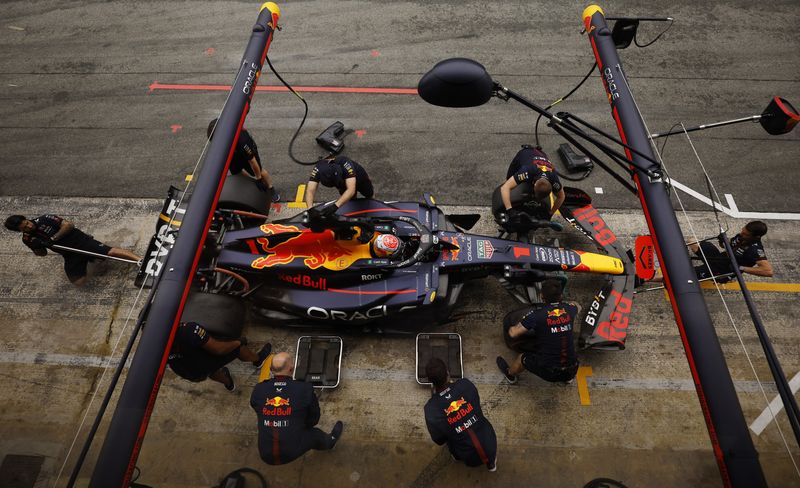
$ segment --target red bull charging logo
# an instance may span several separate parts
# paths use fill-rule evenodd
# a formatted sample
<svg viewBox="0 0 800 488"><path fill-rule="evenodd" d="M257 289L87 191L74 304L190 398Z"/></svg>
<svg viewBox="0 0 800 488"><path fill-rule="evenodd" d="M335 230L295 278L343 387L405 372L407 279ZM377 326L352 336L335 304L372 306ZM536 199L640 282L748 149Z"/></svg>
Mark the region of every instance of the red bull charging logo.
<svg viewBox="0 0 800 488"><path fill-rule="evenodd" d="M283 398L279 396L277 396L266 400L265 403L267 405L273 406L275 407L286 406L290 405L290 402L288 398Z"/></svg>
<svg viewBox="0 0 800 488"><path fill-rule="evenodd" d="M450 425L455 424L468 415L473 412L473 406L462 398L451 402L447 408L444 411L447 416L447 420Z"/></svg>
<svg viewBox="0 0 800 488"><path fill-rule="evenodd" d="M457 237L448 237L446 236L441 238L444 241L449 242L457 247L454 249L443 249L442 256L443 260L457 261L460 250L460 245Z"/></svg>
<svg viewBox="0 0 800 488"><path fill-rule="evenodd" d="M303 258L306 266L311 269L316 269L328 263L334 263L346 256L352 255L352 250L341 245L335 238L333 231L328 229L320 233L315 233L308 229L301 229L295 226L289 226L278 224L264 224L259 228L267 236L274 236L285 233L297 233L272 245L268 237L261 237L256 240L261 249L269 255L257 258L250 264L253 269L261 269L289 263L299 258Z"/></svg>
<svg viewBox="0 0 800 488"><path fill-rule="evenodd" d="M445 415L449 415L458 411L461 407L467 403L462 397L458 400L452 401L449 406L445 409Z"/></svg>
<svg viewBox="0 0 800 488"><path fill-rule="evenodd" d="M292 409L289 399L278 396L266 399L265 404L262 408L262 414L266 416L290 416L292 413Z"/></svg>

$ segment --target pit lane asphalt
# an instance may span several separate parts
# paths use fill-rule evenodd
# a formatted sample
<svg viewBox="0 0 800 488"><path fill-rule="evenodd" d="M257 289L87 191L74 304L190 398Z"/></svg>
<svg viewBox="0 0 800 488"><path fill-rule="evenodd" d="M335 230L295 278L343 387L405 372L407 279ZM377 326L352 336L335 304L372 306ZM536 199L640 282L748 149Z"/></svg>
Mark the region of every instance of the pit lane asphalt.
<svg viewBox="0 0 800 488"><path fill-rule="evenodd" d="M530 486L580 486L600 476L622 480L629 486L719 486L719 476L671 308L662 291L636 295L626 349L618 352L581 352L581 363L593 369L587 380L589 405L582 405L577 385L553 386L527 373L516 386L506 385L494 364L495 355L513 356L503 343L500 332L503 315L518 306L491 277L466 286L454 322L434 330L462 334L466 375L478 385L485 413L497 431L500 446L498 473L467 469L451 461L446 451L431 444L421 412L430 392L414 381L414 336L345 334L341 385L321 394L322 428L329 429L338 418L345 422L345 434L334 452L311 454L287 466L269 467L259 461L256 443L256 420L248 399L259 373L249 365L232 364L238 390L232 394L210 381L198 384L186 382L167 370L138 463L143 483L161 487L213 486L228 472L246 465L262 471L272 486L406 486L507 485L521 482ZM40 455L45 458L38 486L52 486L85 413L88 417L58 485L63 486L109 379L102 368L111 358L113 367L127 338L140 307L130 265L100 261L90 266L91 282L85 289L73 289L62 274L60 257L35 257L9 232L0 234L0 372L0 454ZM144 251L161 204L159 200L86 198L2 197L0 207L5 214L23 210L38 214L52 208L70 208L67 216L105 242ZM767 405L718 295L711 290L704 292L748 423L754 422ZM797 340L796 293L754 292L766 327L788 377L800 372L800 344ZM800 485L774 421L753 437L771 487ZM773 221L765 243L777 275L771 280L748 279L755 282L790 283L796 275L796 222ZM735 292L722 292L770 400L777 394L743 303ZM293 352L299 335L334 332L330 329L302 330L277 328L250 312L244 331L255 346L270 340L276 349ZM626 247L645 226L640 212L605 210L602 215ZM568 296L586 305L603 282L598 276L570 274ZM484 215L474 231L492 235L493 227L483 207L446 207L448 213L479 212ZM562 237L562 245L589 250L588 240L570 229ZM707 212L690 212L693 225L713 226L713 216ZM778 419L795 456L800 455L784 415ZM97 442L80 477L85 482L97 456ZM278 216L298 212L283 205ZM731 221L733 229L743 222Z"/></svg>
<svg viewBox="0 0 800 488"><path fill-rule="evenodd" d="M0 139L0 194L161 198L169 184L182 181L201 153L207 122L219 113L226 92L149 90L152 83L230 84L259 5L251 2L70 2L4 2L0 41L5 55L0 60ZM442 59L462 55L483 62L496 80L544 106L567 93L588 71L594 61L587 38L580 35L583 2L513 2L487 5L479 2L308 2L281 4L283 30L277 33L269 54L275 66L294 85L414 88L421 75ZM800 51L796 31L800 16L794 1L777 1L764 5L740 0L718 5L682 1L644 9L639 3L622 1L601 5L608 15L671 15L677 21L661 40L646 49L629 48L620 53L636 99L652 132L663 132L681 120L690 126L760 113L774 94L800 106ZM499 184L519 144L530 143L535 114L516 104L495 100L483 107L458 111L430 106L414 95L306 93L311 113L295 150L302 159L313 160L322 153L312 138L337 119L361 134L348 137L346 153L367 167L382 195L395 199L417 199L422 181L443 203L484 205L486 188ZM800 148L800 131L773 138L752 123L693 134L699 153L720 193L732 193L742 211L797 212L800 204L796 163ZM246 123L279 187L288 192L307 179L308 169L290 162L285 150L304 110L291 94L259 92ZM584 87L555 109L572 112L610 132L616 132L597 72ZM667 167L674 179L705 194L705 180L688 144L673 135L665 151ZM637 201L600 169L579 186L592 194L596 186L605 190L597 205L606 208L637 208ZM640 43L654 38L667 24L653 23L641 26ZM542 145L553 155L560 140L542 124ZM259 85L281 85L267 68ZM691 209L707 208L688 198Z"/></svg>
<svg viewBox="0 0 800 488"><path fill-rule="evenodd" d="M333 453L311 455L294 465L268 470L258 461L247 393L256 377L238 368L243 383L233 400L215 385L192 385L168 376L140 460L146 471L142 480L160 486L211 486L226 472L245 464L264 469L274 484L454 484L528 481L548 486L577 486L596 476L612 476L637 486L718 485L719 478L676 332L671 309L656 292L636 298L634 323L642 324L623 353L590 357L596 376L589 378L592 407L579 407L576 390L557 390L529 377L513 388L500 385L493 368L493 356L504 351L495 328L512 301L490 279L464 291L466 316L455 329L481 337L465 358L502 440L498 478L454 466L426 439L420 416L425 393L408 380L414 347L396 338L345 339L352 367L345 365L345 382L337 392L323 394L323 428L339 416L349 423L348 437ZM168 184L180 184L201 152L206 124L223 105L225 92L148 90L152 83L230 84L258 7L258 2L4 2L0 33L0 188L4 213L57 211L107 241L143 250ZM277 32L270 57L287 80L296 85L412 87L437 60L466 55L485 64L496 80L544 105L572 89L593 62L587 39L579 35L582 3L336 2L311 1L281 4L283 31ZM129 271L118 265L98 264L96 283L86 290L72 290L63 278L59 258L35 259L7 232L0 264L4 357L0 452L45 455L41 484L51 484L64 456L100 373L90 360L108 356L133 298ZM620 52L650 131L663 131L679 120L691 125L759 113L774 94L800 105L800 52L796 32L800 15L794 2L706 4L683 1L646 9L636 1L601 4L607 15L672 15L678 22L653 47ZM414 96L307 93L311 114L296 150L306 160L320 155L311 139L335 119L362 133L349 136L347 154L366 165L383 198L418 199L422 190L433 190L440 202L483 206L520 143L530 143L534 114L496 100L484 107L459 111L431 107ZM741 211L798 213L797 178L798 133L769 138L757 125L743 124L692 135L700 155L721 193L732 193ZM303 109L288 93L257 93L247 124L285 196L307 177L307 170L290 162L285 150ZM599 169L580 184L604 211L614 232L628 238L645 230L636 201ZM788 376L798 372L794 295L760 293L756 296ZM710 306L750 422L764 409L719 303ZM797 226L793 222L772 221L767 248L779 274L772 281L795 282ZM614 132L597 73L569 101L558 106ZM774 486L798 485L773 424L755 441ZM673 178L704 194L705 183L689 146L673 135L666 148L666 162ZM253 325L251 337L291 347L297 334ZM560 141L542 127L542 143L551 154ZM715 233L713 218L703 214L701 235ZM663 25L644 25L641 38L651 40ZM595 291L589 284L574 291L585 299ZM692 210L706 209L698 200L683 198ZM265 69L261 85L279 84ZM770 378L761 361L758 376ZM733 316L745 317L741 303Z"/></svg>

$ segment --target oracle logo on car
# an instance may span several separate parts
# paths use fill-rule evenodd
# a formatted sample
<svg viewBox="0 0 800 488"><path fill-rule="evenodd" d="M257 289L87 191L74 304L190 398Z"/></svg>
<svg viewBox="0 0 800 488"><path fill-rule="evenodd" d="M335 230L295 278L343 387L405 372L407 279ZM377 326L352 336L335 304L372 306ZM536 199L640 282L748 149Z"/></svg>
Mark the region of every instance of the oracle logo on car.
<svg viewBox="0 0 800 488"><path fill-rule="evenodd" d="M364 310L358 310L349 312L338 310L326 309L319 307L310 307L305 311L309 317L322 320L345 321L362 321L388 316L386 305L380 305Z"/></svg>

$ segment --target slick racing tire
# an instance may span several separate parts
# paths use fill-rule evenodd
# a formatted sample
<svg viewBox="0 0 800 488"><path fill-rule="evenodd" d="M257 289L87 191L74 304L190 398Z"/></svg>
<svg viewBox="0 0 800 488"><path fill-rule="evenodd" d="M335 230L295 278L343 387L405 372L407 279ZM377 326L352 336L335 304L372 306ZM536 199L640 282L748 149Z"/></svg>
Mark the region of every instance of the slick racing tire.
<svg viewBox="0 0 800 488"><path fill-rule="evenodd" d="M514 310L505 315L503 322L503 337L507 347L518 352L532 352L534 347L533 338L523 336L519 338L511 338L509 334L509 329L514 325L520 322L524 315L529 312L532 308L539 308L544 304L538 303L533 305L533 307L529 306Z"/></svg>
<svg viewBox="0 0 800 488"><path fill-rule="evenodd" d="M244 211L268 215L270 208L272 195L270 191L261 191L252 179L241 174L228 175L220 195L218 204L218 208L223 209L242 210Z"/></svg>
<svg viewBox="0 0 800 488"><path fill-rule="evenodd" d="M245 305L240 299L226 295L206 293L194 291L189 294L181 318L181 322L196 322L208 331L213 337L224 339L235 339L241 337L245 315Z"/></svg>

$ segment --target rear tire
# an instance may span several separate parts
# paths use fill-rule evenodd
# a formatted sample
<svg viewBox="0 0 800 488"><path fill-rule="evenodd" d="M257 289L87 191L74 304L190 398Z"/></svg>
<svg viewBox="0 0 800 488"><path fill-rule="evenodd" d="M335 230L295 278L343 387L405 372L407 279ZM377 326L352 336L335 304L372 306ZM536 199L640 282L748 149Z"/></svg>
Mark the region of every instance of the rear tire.
<svg viewBox="0 0 800 488"><path fill-rule="evenodd" d="M219 201L217 207L223 209L242 210L267 215L269 214L272 194L271 190L264 192L258 189L255 181L248 177L241 174L228 175L220 195Z"/></svg>
<svg viewBox="0 0 800 488"><path fill-rule="evenodd" d="M206 293L194 291L189 294L181 318L181 322L197 322L213 336L217 338L230 339L236 339L240 337L244 326L245 310L245 305L240 299L226 295Z"/></svg>
<svg viewBox="0 0 800 488"><path fill-rule="evenodd" d="M509 334L509 329L514 325L520 322L525 315L534 308L537 308L543 304L540 303L535 305L517 309L506 314L503 321L503 337L507 347L517 352L532 352L534 349L534 339L531 337L527 337L523 336L518 338L511 338Z"/></svg>

